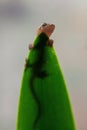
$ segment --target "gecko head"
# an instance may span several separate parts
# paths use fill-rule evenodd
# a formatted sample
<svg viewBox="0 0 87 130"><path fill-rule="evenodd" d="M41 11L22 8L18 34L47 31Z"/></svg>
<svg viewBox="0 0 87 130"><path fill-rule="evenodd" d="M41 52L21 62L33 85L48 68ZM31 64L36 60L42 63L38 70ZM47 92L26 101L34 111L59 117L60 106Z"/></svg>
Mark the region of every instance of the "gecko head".
<svg viewBox="0 0 87 130"><path fill-rule="evenodd" d="M55 28L55 25L53 24L44 23L38 28L37 32L37 36L38 35L43 32L49 37L50 37L50 36L53 32Z"/></svg>

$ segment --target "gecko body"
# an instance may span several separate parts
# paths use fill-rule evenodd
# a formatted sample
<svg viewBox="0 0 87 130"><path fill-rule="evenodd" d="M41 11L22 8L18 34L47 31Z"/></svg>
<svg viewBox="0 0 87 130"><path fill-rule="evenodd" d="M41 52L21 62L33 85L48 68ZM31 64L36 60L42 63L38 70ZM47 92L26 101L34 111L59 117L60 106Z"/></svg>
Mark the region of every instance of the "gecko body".
<svg viewBox="0 0 87 130"><path fill-rule="evenodd" d="M45 43L44 44L44 40L42 37L42 42L40 42L37 44L36 45L32 44L29 45L29 49L33 49L33 51L36 51L37 56L36 60L32 63L31 62L31 58L30 60L26 60L25 69L26 71L29 67L32 71L32 75L29 81L30 90L31 90L33 96L36 103L37 103L38 109L38 114L35 120L34 125L36 128L36 125L39 119L41 114L41 109L42 111L41 106L41 104L37 94L36 93L34 83L34 81L36 78L40 78L42 80L48 76L49 76L49 73L45 70L43 70L43 67L45 63L45 55L44 57L45 51L45 46L47 46L52 47L53 45L53 40L49 39L49 38L53 32L55 28L55 25L53 24L49 24L45 23L41 25L38 29L36 33L37 38L41 33L44 33L48 38L47 42Z"/></svg>

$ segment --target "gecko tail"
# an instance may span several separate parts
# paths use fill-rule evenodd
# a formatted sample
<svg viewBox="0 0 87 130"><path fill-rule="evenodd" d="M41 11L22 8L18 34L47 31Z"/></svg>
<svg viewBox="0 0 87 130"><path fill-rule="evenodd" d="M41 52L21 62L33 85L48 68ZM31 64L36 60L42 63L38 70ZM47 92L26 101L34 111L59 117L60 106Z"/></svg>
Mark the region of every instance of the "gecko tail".
<svg viewBox="0 0 87 130"><path fill-rule="evenodd" d="M33 127L34 125L34 129L36 129L37 125L41 115L41 105L38 97L35 91L34 85L34 81L35 77L32 76L31 80L30 81L30 87L32 95L37 105L38 109L38 110L34 123Z"/></svg>

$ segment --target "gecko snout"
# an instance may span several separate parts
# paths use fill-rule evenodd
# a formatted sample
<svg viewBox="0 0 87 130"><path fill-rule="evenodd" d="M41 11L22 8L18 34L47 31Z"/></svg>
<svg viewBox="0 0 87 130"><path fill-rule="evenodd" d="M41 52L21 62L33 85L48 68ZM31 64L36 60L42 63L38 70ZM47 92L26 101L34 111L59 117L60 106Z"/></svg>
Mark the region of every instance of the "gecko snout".
<svg viewBox="0 0 87 130"><path fill-rule="evenodd" d="M55 25L53 24L50 25L53 26L55 29Z"/></svg>
<svg viewBox="0 0 87 130"><path fill-rule="evenodd" d="M55 29L55 25L53 24L50 25L53 30Z"/></svg>

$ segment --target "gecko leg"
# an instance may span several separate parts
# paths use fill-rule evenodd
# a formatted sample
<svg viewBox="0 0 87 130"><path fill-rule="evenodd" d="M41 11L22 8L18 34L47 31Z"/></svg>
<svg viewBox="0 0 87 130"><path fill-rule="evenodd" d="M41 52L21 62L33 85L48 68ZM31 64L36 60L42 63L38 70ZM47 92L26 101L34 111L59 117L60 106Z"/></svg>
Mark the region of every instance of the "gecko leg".
<svg viewBox="0 0 87 130"><path fill-rule="evenodd" d="M25 62L25 66L24 64L25 70L30 67L32 68L33 67L33 63L32 65L26 57Z"/></svg>
<svg viewBox="0 0 87 130"><path fill-rule="evenodd" d="M25 70L27 68L28 64L28 60L29 59L25 58L25 65L24 63Z"/></svg>
<svg viewBox="0 0 87 130"><path fill-rule="evenodd" d="M53 46L53 42L55 42L51 39L49 39L49 41L47 43L48 46L52 47Z"/></svg>
<svg viewBox="0 0 87 130"><path fill-rule="evenodd" d="M34 45L33 44L29 44L28 48L29 50L34 48Z"/></svg>

